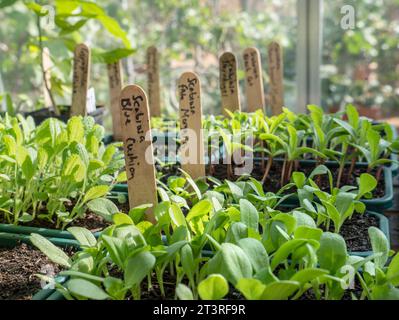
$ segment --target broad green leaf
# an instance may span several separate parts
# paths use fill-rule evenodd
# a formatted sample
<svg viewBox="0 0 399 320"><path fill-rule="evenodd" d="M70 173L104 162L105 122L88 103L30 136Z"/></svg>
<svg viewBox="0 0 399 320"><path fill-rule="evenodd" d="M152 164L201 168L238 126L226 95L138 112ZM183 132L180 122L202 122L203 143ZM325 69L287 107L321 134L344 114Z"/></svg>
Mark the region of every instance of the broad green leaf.
<svg viewBox="0 0 399 320"><path fill-rule="evenodd" d="M245 224L238 222L232 224L228 230L226 235L225 242L230 242L236 244L240 239L247 238L248 236L248 228Z"/></svg>
<svg viewBox="0 0 399 320"><path fill-rule="evenodd" d="M278 249L273 256L272 260L271 265L272 270L276 270L275 269L280 263L284 262L288 258L290 254L294 253L297 249L303 246L307 243L307 240L301 239L295 239L288 241L281 245Z"/></svg>
<svg viewBox="0 0 399 320"><path fill-rule="evenodd" d="M242 248L247 255L255 273L269 266L269 258L267 253L264 247L261 242L252 238L246 238L238 241L237 245Z"/></svg>
<svg viewBox="0 0 399 320"><path fill-rule="evenodd" d="M230 243L223 243L220 249L213 258L209 260L208 265L208 272L211 274L220 274L224 276L227 280L233 284L235 284L242 278L250 278L252 275L252 267L249 261L248 262L248 257L245 253L240 247Z"/></svg>
<svg viewBox="0 0 399 320"><path fill-rule="evenodd" d="M134 224L133 220L129 217L129 215L122 213L115 213L112 217L113 221L116 226L123 225L134 225Z"/></svg>
<svg viewBox="0 0 399 320"><path fill-rule="evenodd" d="M318 228L314 228L303 225L295 229L294 236L295 239L313 239L319 241L323 233L323 231L322 230Z"/></svg>
<svg viewBox="0 0 399 320"><path fill-rule="evenodd" d="M71 293L80 297L84 297L89 299L98 300L104 300L109 298L108 294L104 293L106 292L98 286L89 281L82 279L72 279L67 282L67 287L68 289Z"/></svg>
<svg viewBox="0 0 399 320"><path fill-rule="evenodd" d="M18 221L25 223L32 221L35 218L32 215L26 212L23 212L21 216L18 219Z"/></svg>
<svg viewBox="0 0 399 320"><path fill-rule="evenodd" d="M261 300L261 298L266 287L262 282L256 279L248 278L241 278L237 283L235 287L242 293L247 300Z"/></svg>
<svg viewBox="0 0 399 320"><path fill-rule="evenodd" d="M84 127L81 118L77 116L73 116L75 117L70 118L67 124L67 129L69 141L70 143L74 141L82 143L83 141L85 132L84 131Z"/></svg>
<svg viewBox="0 0 399 320"><path fill-rule="evenodd" d="M17 3L17 0L2 0L2 2L0 4L0 8L5 8L5 7L13 5L16 1Z"/></svg>
<svg viewBox="0 0 399 320"><path fill-rule="evenodd" d="M371 175L367 173L364 173L360 175L359 184L359 191L357 196L356 199L361 199L365 194L374 190L377 185L377 180Z"/></svg>
<svg viewBox="0 0 399 320"><path fill-rule="evenodd" d="M41 235L32 233L29 239L35 247L36 247L43 253L53 262L59 265L69 268L71 267L71 261L69 257L63 251Z"/></svg>
<svg viewBox="0 0 399 320"><path fill-rule="evenodd" d="M308 268L299 271L292 276L290 280L291 281L296 281L298 282L303 286L307 283L312 281L324 275L330 273L326 270L325 270L314 268Z"/></svg>
<svg viewBox="0 0 399 320"><path fill-rule="evenodd" d="M104 198L99 198L91 200L87 203L88 209L97 214L109 222L112 222L112 217L114 214L119 212L119 211L118 207L114 204L114 202L108 199Z"/></svg>
<svg viewBox="0 0 399 320"><path fill-rule="evenodd" d="M399 254L396 254L388 266L387 277L392 284L397 287L398 285L399 287Z"/></svg>
<svg viewBox="0 0 399 320"><path fill-rule="evenodd" d="M95 186L90 188L86 193L83 199L84 204L85 203L91 200L103 197L104 196L109 192L110 188L109 186L105 185L98 185L100 186Z"/></svg>
<svg viewBox="0 0 399 320"><path fill-rule="evenodd" d="M320 268L329 270L333 275L345 264L347 257L347 249L345 241L340 235L328 232L325 232L322 236L320 240L320 246L317 252L318 259L320 266Z"/></svg>
<svg viewBox="0 0 399 320"><path fill-rule="evenodd" d="M204 199L195 204L190 210L187 216L186 215L186 220L189 221L195 218L204 216L205 215L209 213L212 209L212 204L208 199Z"/></svg>
<svg viewBox="0 0 399 320"><path fill-rule="evenodd" d="M394 287L387 283L386 284L380 285L375 285L371 293L371 298L374 300L399 300L399 289Z"/></svg>
<svg viewBox="0 0 399 320"><path fill-rule="evenodd" d="M142 221L145 214L147 210L154 206L151 204L144 204L130 209L129 214L130 218L132 219L135 224L137 224Z"/></svg>
<svg viewBox="0 0 399 320"><path fill-rule="evenodd" d="M181 248L181 261L184 272L187 274L188 278L194 280L194 274L196 270L196 264L195 264L193 252L191 247L188 243Z"/></svg>
<svg viewBox="0 0 399 320"><path fill-rule="evenodd" d="M171 219L176 226L182 226L180 225L186 226L186 219L180 207L175 204L171 204L169 210L169 214Z"/></svg>
<svg viewBox="0 0 399 320"><path fill-rule="evenodd" d="M115 264L121 268L125 267L124 266L124 257L125 259L124 245L123 240L113 237L107 235L103 233L101 237L104 242L104 244L112 260Z"/></svg>
<svg viewBox="0 0 399 320"><path fill-rule="evenodd" d="M184 284L180 283L179 283L176 288L176 293L177 297L181 300L194 300L193 294L190 288Z"/></svg>
<svg viewBox="0 0 399 320"><path fill-rule="evenodd" d="M350 104L346 106L346 112L348 119L349 124L355 129L353 130L357 130L359 125L359 114L356 108L351 104Z"/></svg>
<svg viewBox="0 0 399 320"><path fill-rule="evenodd" d="M374 261L377 267L382 268L384 267L389 257L390 245L384 233L379 229L375 227L369 227L368 232L373 251L374 254L381 254L381 255L375 258Z"/></svg>
<svg viewBox="0 0 399 320"><path fill-rule="evenodd" d="M78 227L70 227L66 230L71 233L80 244L84 246L92 247L96 246L97 242L97 241L93 234L88 230L84 228Z"/></svg>
<svg viewBox="0 0 399 320"><path fill-rule="evenodd" d="M62 175L65 177L69 177L73 178L76 182L80 182L85 178L86 172L86 168L82 160L79 155L76 154L72 154L64 163L62 171Z"/></svg>
<svg viewBox="0 0 399 320"><path fill-rule="evenodd" d="M252 203L245 199L241 199L239 203L240 207L241 222L245 224L247 227L252 229L256 231L258 231L259 217L258 211L257 210L253 205Z"/></svg>
<svg viewBox="0 0 399 320"><path fill-rule="evenodd" d="M292 175L292 179L298 189L302 189L305 184L306 180L306 176L301 172L294 172Z"/></svg>
<svg viewBox="0 0 399 320"><path fill-rule="evenodd" d="M125 58L136 52L137 51L133 49L123 48L117 48L119 49L114 49L109 51L103 52L101 52L97 50L92 50L92 57L93 63L113 64L124 58Z"/></svg>
<svg viewBox="0 0 399 320"><path fill-rule="evenodd" d="M201 281L198 285L198 293L202 300L219 300L226 296L229 290L229 286L227 281L222 275L218 274L211 274L205 279Z"/></svg>
<svg viewBox="0 0 399 320"><path fill-rule="evenodd" d="M156 258L150 252L144 251L132 257L128 260L126 268L124 272L124 277L125 285L130 288L134 285L140 284L146 275L150 273L154 266L156 261Z"/></svg>
<svg viewBox="0 0 399 320"><path fill-rule="evenodd" d="M236 183L226 180L226 182L229 188L234 199L234 200L238 202L243 196L243 192L242 190Z"/></svg>
<svg viewBox="0 0 399 320"><path fill-rule="evenodd" d="M300 287L300 283L296 281L277 281L267 285L262 295L262 300L286 300L292 296L299 288Z"/></svg>
<svg viewBox="0 0 399 320"><path fill-rule="evenodd" d="M100 282L100 283L104 281L104 278L96 276L83 272L72 270L64 270L66 271L61 271L60 274L61 276L65 276L76 277L84 279L89 281Z"/></svg>
<svg viewBox="0 0 399 320"><path fill-rule="evenodd" d="M292 213L293 216L296 220L296 225L297 227L304 226L312 228L316 228L316 224L313 218L309 215L305 213L300 211L294 210Z"/></svg>

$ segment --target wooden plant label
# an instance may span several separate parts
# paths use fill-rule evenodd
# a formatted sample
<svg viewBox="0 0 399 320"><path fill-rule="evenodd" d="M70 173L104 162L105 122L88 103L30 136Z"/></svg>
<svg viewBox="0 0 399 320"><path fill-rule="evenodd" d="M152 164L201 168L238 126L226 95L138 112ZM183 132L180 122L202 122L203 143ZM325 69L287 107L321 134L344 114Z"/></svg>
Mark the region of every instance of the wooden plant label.
<svg viewBox="0 0 399 320"><path fill-rule="evenodd" d="M107 65L109 85L110 105L110 109L112 118L113 130L113 135L114 141L121 141L122 137L121 114L119 109L120 99L120 93L122 89L122 84L123 82L121 70L121 62L120 61Z"/></svg>
<svg viewBox="0 0 399 320"><path fill-rule="evenodd" d="M259 109L264 110L264 100L265 102L264 93L263 80L261 64L261 58L258 49L254 48L247 48L244 52L243 56L244 60L245 73L246 93L246 98L247 102L248 112L254 112Z"/></svg>
<svg viewBox="0 0 399 320"><path fill-rule="evenodd" d="M270 97L272 112L273 115L277 115L282 113L282 108L284 105L283 77L283 64L282 51L280 45L276 42L272 42L268 48L268 62L269 66L270 86Z"/></svg>
<svg viewBox="0 0 399 320"><path fill-rule="evenodd" d="M223 114L226 114L224 110L227 109L232 112L239 111L241 108L240 103L239 92L239 88L237 74L237 63L236 58L234 54L230 52L225 52L220 56L219 61L219 70L220 84L221 98L222 108Z"/></svg>
<svg viewBox="0 0 399 320"><path fill-rule="evenodd" d="M84 44L79 44L75 49L74 55L73 72L72 97L71 116L77 115L81 115L83 116L87 114L86 105L87 93L89 84L90 64L90 49Z"/></svg>
<svg viewBox="0 0 399 320"><path fill-rule="evenodd" d="M46 46L43 50L42 59L43 59L44 79L45 83L43 84L44 100L44 107L47 108L53 105L49 92L50 89L51 91L51 69L53 68L53 64L51 60L49 50Z"/></svg>
<svg viewBox="0 0 399 320"><path fill-rule="evenodd" d="M204 148L202 128L202 114L200 81L197 75L191 72L185 72L180 78L178 84L178 95L180 114L180 125L181 129L180 133L181 141L180 155L181 159L182 169L190 175L194 180L205 176L204 152Z"/></svg>
<svg viewBox="0 0 399 320"><path fill-rule="evenodd" d="M160 87L159 64L159 55L156 47L152 46L147 49L147 66L148 88L148 95L151 117L161 117L160 96Z"/></svg>
<svg viewBox="0 0 399 320"><path fill-rule="evenodd" d="M120 108L124 148L128 186L129 202L130 208L145 204L153 204L154 207L157 202L157 191L156 186L152 139L150 124L149 108L146 95L142 88L136 85L128 85L121 91L120 100ZM153 207L147 210L147 221L155 222Z"/></svg>

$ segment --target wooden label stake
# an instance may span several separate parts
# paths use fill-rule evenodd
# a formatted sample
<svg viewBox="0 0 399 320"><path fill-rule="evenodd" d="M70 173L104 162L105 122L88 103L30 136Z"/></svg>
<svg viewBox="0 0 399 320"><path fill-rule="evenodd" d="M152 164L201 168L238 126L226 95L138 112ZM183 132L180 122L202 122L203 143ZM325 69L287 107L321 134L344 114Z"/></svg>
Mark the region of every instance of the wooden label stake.
<svg viewBox="0 0 399 320"><path fill-rule="evenodd" d="M84 44L79 44L75 49L74 55L73 72L73 82L72 86L73 90L72 95L71 116L80 115L85 116L87 113L86 107L87 99L87 93L89 84L90 64L90 49Z"/></svg>
<svg viewBox="0 0 399 320"><path fill-rule="evenodd" d="M202 114L200 81L197 75L191 72L185 72L180 78L178 84L178 96L180 112L180 132L181 142L180 153L182 169L190 175L194 180L205 176L204 152L204 148L202 126Z"/></svg>
<svg viewBox="0 0 399 320"><path fill-rule="evenodd" d="M43 84L44 100L44 107L46 108L51 107L49 106L54 107L49 92L50 89L51 91L51 69L53 68L53 64L51 60L49 50L46 46L43 50L42 59L43 59L44 79L45 83Z"/></svg>
<svg viewBox="0 0 399 320"><path fill-rule="evenodd" d="M160 87L159 64L159 54L156 47L152 46L147 49L147 66L148 88L148 96L151 115L153 117L161 117L160 96Z"/></svg>
<svg viewBox="0 0 399 320"><path fill-rule="evenodd" d="M119 106L120 102L120 93L122 89L123 77L121 70L121 62L119 61L114 63L107 65L109 83L110 105L110 109L112 118L113 130L113 135L114 141L122 141L122 130Z"/></svg>
<svg viewBox="0 0 399 320"><path fill-rule="evenodd" d="M261 65L261 58L258 49L254 48L247 48L244 52L243 56L244 60L245 73L246 93L248 112L254 112L259 109L263 111L265 110L265 106L264 102L265 100L264 96L263 77Z"/></svg>
<svg viewBox="0 0 399 320"><path fill-rule="evenodd" d="M153 204L154 207L157 202L157 194L153 153L152 137L150 125L149 109L146 95L142 88L136 85L128 85L122 91L120 97L120 107L126 168L128 184L129 204L131 208L145 204ZM153 212L153 207L147 210L147 220L155 223L155 218Z"/></svg>
<svg viewBox="0 0 399 320"><path fill-rule="evenodd" d="M268 48L268 62L269 66L270 86L270 97L272 112L273 115L277 115L282 113L282 108L284 105L283 77L283 62L281 46L276 42L272 42Z"/></svg>
<svg viewBox="0 0 399 320"><path fill-rule="evenodd" d="M219 70L220 84L221 98L222 108L223 114L227 115L224 110L227 109L232 112L239 111L241 110L239 94L239 88L237 74L237 63L236 58L234 54L230 52L225 52L220 56L219 61Z"/></svg>

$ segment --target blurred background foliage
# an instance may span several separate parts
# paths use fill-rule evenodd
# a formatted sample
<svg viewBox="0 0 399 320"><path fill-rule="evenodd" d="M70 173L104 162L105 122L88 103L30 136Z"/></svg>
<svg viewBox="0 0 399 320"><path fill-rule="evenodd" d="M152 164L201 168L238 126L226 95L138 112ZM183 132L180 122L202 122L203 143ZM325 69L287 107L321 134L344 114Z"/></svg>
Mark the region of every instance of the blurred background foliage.
<svg viewBox="0 0 399 320"><path fill-rule="evenodd" d="M399 0L335 0L333 1L324 1L324 41L323 45L322 88L323 105L333 111L348 103L353 103L364 114L376 118L395 116L399 115ZM354 30L344 30L339 26L342 18L341 9L344 5L350 5L355 8L356 16L356 25Z"/></svg>
<svg viewBox="0 0 399 320"><path fill-rule="evenodd" d="M160 63L163 109L165 113L172 113L177 107L176 94L176 82L181 73L187 70L193 70L199 74L202 81L204 113L220 113L218 75L218 57L225 50L232 50L238 57L243 105L245 108L242 51L249 46L255 46L261 51L266 91L268 86L266 47L270 41L277 40L283 45L284 51L285 102L288 107L294 108L296 100L296 61L297 23L296 0L104 0L95 2L72 0L36 1L0 0L0 70L1 74L0 89L10 93L16 107L23 111L42 107L43 101L42 95L41 46L49 47L54 65L51 74L52 89L58 104L70 103L72 71L72 50L77 43L84 42L92 48L92 58L91 85L95 88L97 101L101 104L108 105L108 85L106 64L124 56L123 63L125 83L137 83L146 87L145 51L148 46L155 45L161 53ZM398 105L399 93L399 0L375 0L355 1L338 0L325 2L324 25L323 62L322 71L323 107L334 111L349 101L369 110L377 109L385 115L392 114ZM339 9L346 4L352 4L356 11L357 24L355 30L343 30L340 25L342 15ZM55 27L48 23L48 5L55 9Z"/></svg>

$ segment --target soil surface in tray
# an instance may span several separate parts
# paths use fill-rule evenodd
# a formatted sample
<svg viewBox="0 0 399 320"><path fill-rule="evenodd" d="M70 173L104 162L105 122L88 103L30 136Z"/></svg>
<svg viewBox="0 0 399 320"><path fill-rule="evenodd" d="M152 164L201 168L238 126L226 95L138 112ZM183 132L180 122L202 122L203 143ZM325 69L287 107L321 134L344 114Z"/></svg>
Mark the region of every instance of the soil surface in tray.
<svg viewBox="0 0 399 320"><path fill-rule="evenodd" d="M72 227L72 226L85 228L93 232L97 232L102 230L111 224L106 221L100 216L90 211L86 213L84 218L79 218L75 220L70 224L66 227ZM56 225L52 222L47 220L41 219L35 219L27 223L20 223L21 226L35 227L40 228L56 229ZM116 203L117 207L119 208L121 212L125 213L129 213L129 206L127 202L125 203ZM3 218L5 217L0 217L0 223L9 223Z"/></svg>
<svg viewBox="0 0 399 320"><path fill-rule="evenodd" d="M377 217L365 214L362 215L354 213L352 219L346 221L341 228L340 233L343 237L347 245L348 251L355 252L360 252L371 251L372 249L370 241L368 234L368 229L373 226L375 227L379 227L379 225ZM333 231L333 228L330 229Z"/></svg>
<svg viewBox="0 0 399 320"><path fill-rule="evenodd" d="M40 279L34 274L45 273L52 269L54 275L60 272L60 267L54 264L43 254L39 251L26 244L21 244L13 248L0 248L0 300L30 300L34 294L41 290Z"/></svg>
<svg viewBox="0 0 399 320"><path fill-rule="evenodd" d="M279 191L281 187L282 162L274 162L269 173L264 185L264 190L270 192L275 192ZM356 179L363 173L366 173L366 168L360 167L354 169L350 177L348 177L350 168L345 166L342 176L340 186L348 185L357 187ZM235 175L228 177L227 172L227 165L223 164L213 165L212 171L208 165L207 170L207 174L221 180L227 179L233 181L238 179L241 177ZM385 186L384 175L382 173L377 186L373 193L373 198L382 198L385 194ZM323 191L328 191L329 189L328 175L320 175L313 178ZM260 163L255 163L251 176L257 180L261 181L264 175L264 171ZM295 171L303 172L307 176L309 176L315 167L313 166L299 166ZM331 171L333 176L334 186L335 188L338 175L338 168L329 168ZM372 171L371 175L376 176L376 171Z"/></svg>
<svg viewBox="0 0 399 320"><path fill-rule="evenodd" d="M272 166L264 185L264 190L267 192L278 192L281 188L281 184L282 162L275 161ZM239 167L233 166L233 175L229 177L227 173L228 167L226 164L216 164L211 166L207 165L206 168L206 174L222 181L226 179L234 182L242 176L234 175L234 170ZM365 167L355 167L350 177L348 176L350 168L347 165L344 169L340 184L340 188L345 185L354 186L358 187L356 180L363 173L367 171ZM177 169L181 166L175 164L164 167L157 165L157 171L162 176L161 181L165 183L168 177L175 175L182 175ZM373 198L382 198L385 194L385 188L384 173L382 172L377 186L373 193ZM316 176L313 178L323 191L329 191L329 186L328 175L324 175ZM264 171L260 163L255 163L251 175L252 177L260 181L263 179ZM292 172L296 171L303 172L307 177L314 170L315 166L299 166ZM333 177L334 186L335 188L338 175L338 168L334 167L330 167ZM374 170L370 174L376 177L376 170ZM290 190L286 192L288 193L296 192L294 188Z"/></svg>

